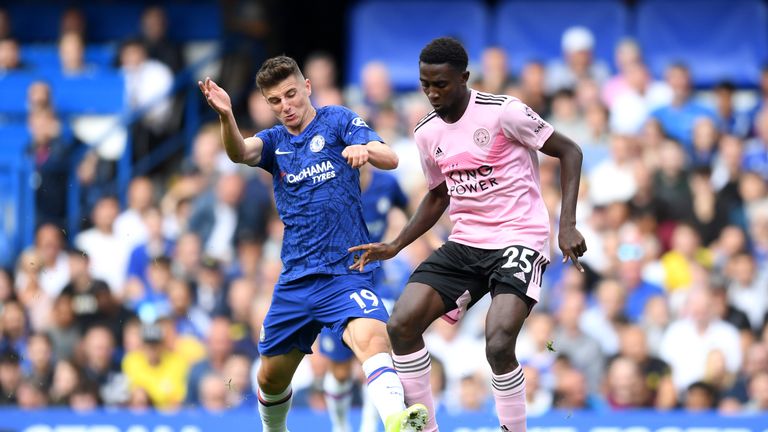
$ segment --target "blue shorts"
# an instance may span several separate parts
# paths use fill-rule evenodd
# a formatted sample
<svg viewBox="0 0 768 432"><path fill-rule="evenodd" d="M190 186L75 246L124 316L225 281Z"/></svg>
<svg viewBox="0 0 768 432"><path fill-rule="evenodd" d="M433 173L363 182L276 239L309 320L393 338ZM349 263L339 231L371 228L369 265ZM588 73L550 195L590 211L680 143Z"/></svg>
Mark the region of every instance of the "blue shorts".
<svg viewBox="0 0 768 432"><path fill-rule="evenodd" d="M328 328L323 328L320 334L319 341L320 352L329 359L334 362L341 363L348 361L354 357L354 353L343 341L340 334L338 336ZM384 284L384 273L382 268L377 268L371 273L373 276L374 291L381 300L388 312L390 312L395 299L390 299L387 293L391 290L387 289L382 289Z"/></svg>
<svg viewBox="0 0 768 432"><path fill-rule="evenodd" d="M387 322L388 314L382 302L374 292L373 273L338 275L313 275L283 284L278 283L275 288L270 308L264 320L258 347L260 355L271 356L285 354L295 349L307 354L313 353L311 347L323 327L328 327L332 335L340 340L348 322L355 318L369 318Z"/></svg>

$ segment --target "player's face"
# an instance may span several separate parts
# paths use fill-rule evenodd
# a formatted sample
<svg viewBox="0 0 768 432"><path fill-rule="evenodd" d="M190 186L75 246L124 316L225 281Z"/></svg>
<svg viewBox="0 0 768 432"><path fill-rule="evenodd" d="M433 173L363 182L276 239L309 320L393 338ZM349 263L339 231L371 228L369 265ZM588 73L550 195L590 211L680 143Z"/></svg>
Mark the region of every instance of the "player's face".
<svg viewBox="0 0 768 432"><path fill-rule="evenodd" d="M467 89L466 84L469 77L469 71L460 71L449 64L432 64L420 63L420 80L422 89L436 113L442 117L456 110L466 93Z"/></svg>
<svg viewBox="0 0 768 432"><path fill-rule="evenodd" d="M292 75L273 87L265 89L263 93L271 109L280 122L286 126L289 130L299 130L309 122L308 114L310 110L311 105L309 97L311 93L311 87L308 79L303 80L294 75Z"/></svg>

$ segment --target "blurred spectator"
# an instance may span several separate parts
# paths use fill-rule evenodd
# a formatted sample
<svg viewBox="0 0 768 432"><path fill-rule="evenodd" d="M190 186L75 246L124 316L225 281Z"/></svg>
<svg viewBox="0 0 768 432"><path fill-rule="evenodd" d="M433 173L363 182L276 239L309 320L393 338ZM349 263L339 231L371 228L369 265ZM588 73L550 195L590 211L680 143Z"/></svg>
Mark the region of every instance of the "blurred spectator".
<svg viewBox="0 0 768 432"><path fill-rule="evenodd" d="M634 135L639 135L651 112L660 107L667 104L671 101L671 92L668 86L653 80L646 66L640 62L635 62L626 65L622 73L623 85L624 89L616 94L610 105L610 122L611 128L614 133Z"/></svg>
<svg viewBox="0 0 768 432"><path fill-rule="evenodd" d="M691 221L700 238L703 245L706 246L711 244L716 241L722 231L728 223L728 215L729 209L717 200L717 196L711 181L711 171L708 165L695 170L690 174L689 185L692 195L692 211L693 217Z"/></svg>
<svg viewBox="0 0 768 432"><path fill-rule="evenodd" d="M74 7L70 7L61 14L59 25L59 34L62 35L69 33L74 33L79 35L81 39L86 40L87 21L81 9Z"/></svg>
<svg viewBox="0 0 768 432"><path fill-rule="evenodd" d="M689 155L692 151L693 127L697 119L701 117L707 117L715 119L714 113L707 108L693 100L691 79L688 67L680 63L669 66L665 73L667 83L672 90L673 97L670 103L653 111L652 116L658 120L667 135L682 144Z"/></svg>
<svg viewBox="0 0 768 432"><path fill-rule="evenodd" d="M40 283L40 278L43 270L40 256L32 250L27 250L20 255L17 271L18 276L16 280L16 291L18 295L18 299L24 308L28 309L30 324L33 330L41 330L48 326L50 315L50 311L52 304L52 298L43 289Z"/></svg>
<svg viewBox="0 0 768 432"><path fill-rule="evenodd" d="M80 34L75 32L68 32L62 34L59 40L58 49L60 64L60 70L62 75L68 77L73 77L96 72L96 67L85 63L85 43Z"/></svg>
<svg viewBox="0 0 768 432"><path fill-rule="evenodd" d="M738 330L730 324L715 317L711 299L711 292L706 288L697 287L689 290L684 315L670 324L661 342L660 351L661 358L671 366L673 380L676 388L681 391L694 382L704 378L706 365L706 358L710 351L718 349L726 355L726 370L733 373L739 368L742 360L742 355Z"/></svg>
<svg viewBox="0 0 768 432"><path fill-rule="evenodd" d="M694 272L701 266L708 268L711 262L711 256L706 249L701 246L701 239L696 231L690 224L681 223L674 227L671 238L670 250L661 256L661 263L663 267L665 276L664 287L671 293L680 290L688 290L694 282Z"/></svg>
<svg viewBox="0 0 768 432"><path fill-rule="evenodd" d="M493 412L492 397L491 399L486 377L480 374L472 374L461 378L459 386L459 408L458 412L463 413L488 413Z"/></svg>
<svg viewBox="0 0 768 432"><path fill-rule="evenodd" d="M26 353L29 334L30 332L23 305L14 301L9 301L4 304L0 318L0 352L7 351L11 351L21 354Z"/></svg>
<svg viewBox="0 0 768 432"><path fill-rule="evenodd" d="M605 206L617 202L626 202L637 192L637 185L635 181L635 174L633 165L635 161L631 154L631 144L629 139L624 136L615 135L610 139L611 157L602 161L592 171L589 176L589 191L592 204L599 206Z"/></svg>
<svg viewBox="0 0 768 432"><path fill-rule="evenodd" d="M198 284L198 277L201 269L202 253L202 247L199 237L193 233L188 232L181 235L177 240L173 256L172 265L173 275L190 283L195 289L195 295L197 303L201 303L200 294L201 290L200 286L204 284L201 278ZM213 309L213 304L208 308L204 305L207 312L211 313Z"/></svg>
<svg viewBox="0 0 768 432"><path fill-rule="evenodd" d="M254 134L262 130L267 129L277 124L278 121L266 99L259 89L255 89L249 94L248 101L247 117L238 120L238 124L242 129L247 130L249 135ZM317 92L313 81L312 95L314 96Z"/></svg>
<svg viewBox="0 0 768 432"><path fill-rule="evenodd" d="M99 390L97 385L89 381L82 381L74 389L69 398L69 408L75 412L84 413L95 410L103 403L99 394Z"/></svg>
<svg viewBox="0 0 768 432"><path fill-rule="evenodd" d="M69 403L69 399L82 379L80 372L76 365L67 356L57 361L54 369L53 382L49 391L50 402L52 406L64 406Z"/></svg>
<svg viewBox="0 0 768 432"><path fill-rule="evenodd" d="M43 110L52 109L52 98L51 93L52 91L50 85L45 81L39 80L31 83L27 89L27 110L31 112L39 110Z"/></svg>
<svg viewBox="0 0 768 432"><path fill-rule="evenodd" d="M569 27L562 35L561 45L563 53L564 61L553 62L547 69L547 84L550 94L562 89L574 89L579 80L587 78L592 79L601 85L610 77L609 68L601 61L593 59L593 50L595 42L592 32L587 27Z"/></svg>
<svg viewBox="0 0 768 432"><path fill-rule="evenodd" d="M258 356L258 350L257 345L259 336L257 331L260 327L255 328L251 325L254 306L258 294L256 284L251 280L241 278L232 282L227 293L227 308L231 322L231 332L235 345L235 349L254 358Z"/></svg>
<svg viewBox="0 0 768 432"><path fill-rule="evenodd" d="M715 156L719 139L719 133L716 123L712 118L706 117L700 117L694 120L692 134L692 150L689 165L695 168L707 168L711 166Z"/></svg>
<svg viewBox="0 0 768 432"><path fill-rule="evenodd" d="M647 338L642 328L634 325L629 325L622 328L620 334L620 343L619 356L633 360L639 368L644 385L649 393L648 396L654 406L667 405L663 399L666 397L665 391L672 385L670 368L666 363L657 357L649 353ZM672 404L677 400L672 386Z"/></svg>
<svg viewBox="0 0 768 432"><path fill-rule="evenodd" d="M52 342L50 337L44 333L34 333L29 337L27 345L27 350L24 357L26 361L22 361L24 377L48 390L52 384L54 369Z"/></svg>
<svg viewBox="0 0 768 432"><path fill-rule="evenodd" d="M602 87L601 98L603 102L607 107L612 108L615 100L627 92L631 90L630 77L630 68L643 64L642 53L639 44L634 40L629 38L625 38L616 45L614 52L614 62L617 73L605 82Z"/></svg>
<svg viewBox="0 0 768 432"><path fill-rule="evenodd" d="M345 96L348 105L354 108L354 111L358 113L364 118L372 118L381 107L394 103L395 91L391 82L387 65L381 62L374 61L366 64L361 71L360 89L350 89Z"/></svg>
<svg viewBox="0 0 768 432"><path fill-rule="evenodd" d="M473 83L472 87L478 91L494 94L503 94L505 90L512 80L507 54L503 48L492 46L483 50L481 57L481 68L478 79Z"/></svg>
<svg viewBox="0 0 768 432"><path fill-rule="evenodd" d="M747 142L745 146L742 166L744 170L760 174L764 180L768 181L768 106L758 112L754 120L756 136Z"/></svg>
<svg viewBox="0 0 768 432"><path fill-rule="evenodd" d="M21 62L19 45L17 40L10 37L6 37L1 39L0 40L0 76L4 75L8 73L25 69L25 67Z"/></svg>
<svg viewBox="0 0 768 432"><path fill-rule="evenodd" d="M727 371L725 355L719 350L713 350L708 353L706 360L705 374L702 381L710 385L716 390L718 397L730 391L734 386L737 374L734 371Z"/></svg>
<svg viewBox="0 0 768 432"><path fill-rule="evenodd" d="M715 98L715 104L717 120L721 133L730 134L744 138L750 131L751 127L748 113L740 111L735 105L735 99L736 87L731 81L722 81L713 86L713 91Z"/></svg>
<svg viewBox="0 0 768 432"><path fill-rule="evenodd" d="M522 69L519 79L519 85L520 99L543 118L549 118L550 114L550 105L551 101L546 91L545 68L541 62L533 61L525 64Z"/></svg>
<svg viewBox="0 0 768 432"><path fill-rule="evenodd" d="M63 293L55 299L51 312L52 316L52 322L47 332L51 339L53 348L54 358L59 359L67 359L72 357L75 351L75 348L80 339L82 332L75 320L75 314L73 310L73 300L71 295Z"/></svg>
<svg viewBox="0 0 768 432"><path fill-rule="evenodd" d="M733 256L728 264L726 272L730 280L727 289L729 303L746 314L753 330L757 331L762 328L768 307L768 273L768 269L761 269L755 261L753 255L744 251Z"/></svg>
<svg viewBox="0 0 768 432"><path fill-rule="evenodd" d="M178 44L168 39L167 34L167 21L165 12L161 6L149 6L143 11L141 19L141 37L150 58L160 61L177 73L183 66L183 60L181 48Z"/></svg>
<svg viewBox="0 0 768 432"><path fill-rule="evenodd" d="M749 400L745 406L746 412L763 413L768 410L768 372L764 369L761 371L756 373L749 382Z"/></svg>
<svg viewBox="0 0 768 432"><path fill-rule="evenodd" d="M115 221L119 213L119 203L115 197L106 197L99 200L93 210L91 219L93 223L93 227L78 234L74 242L76 246L88 255L90 262L90 272L94 278L104 280L109 286L112 291L118 295L123 292L123 288L125 281L129 250L126 240L118 236L114 230Z"/></svg>
<svg viewBox="0 0 768 432"><path fill-rule="evenodd" d="M190 217L190 230L200 237L204 245L205 254L224 262L229 263L234 259L234 237L238 223L241 218L240 212L244 187L243 179L238 174L225 174L217 182L215 192L200 197L193 205L192 215Z"/></svg>
<svg viewBox="0 0 768 432"><path fill-rule="evenodd" d="M28 123L31 139L29 150L35 163L35 175L33 185L35 192L37 225L50 222L62 226L66 226L67 208L67 185L69 181L69 172L71 168L70 144L62 137L61 124L52 109L40 109L29 113Z"/></svg>
<svg viewBox="0 0 768 432"><path fill-rule="evenodd" d="M147 393L154 407L164 410L178 408L183 401L186 393L186 379L188 371L188 366L181 356L167 349L164 345L161 327L154 325L146 325L142 330L143 344L140 350L128 353L122 360L122 369L129 381L132 388L141 388Z"/></svg>
<svg viewBox="0 0 768 432"><path fill-rule="evenodd" d="M4 39L11 36L12 32L12 24L10 18L6 9L0 7L0 39Z"/></svg>
<svg viewBox="0 0 768 432"><path fill-rule="evenodd" d="M84 251L73 249L69 253L69 265L71 278L69 282L62 291L62 295L67 296L66 301L70 301L69 312L74 314L74 318L82 333L83 333L98 321L98 304L96 296L96 292L100 290L110 291L109 287L103 280L92 278L90 270L90 258Z"/></svg>
<svg viewBox="0 0 768 432"><path fill-rule="evenodd" d="M211 373L204 376L200 382L198 391L200 395L200 406L205 410L209 412L221 412L226 410L229 406L227 399L227 390L224 377L217 374Z"/></svg>
<svg viewBox="0 0 768 432"><path fill-rule="evenodd" d="M561 133L562 133L578 143L582 143L588 140L589 134L588 127L576 99L574 91L569 88L565 88L557 91L552 95L550 116L546 120L551 124Z"/></svg>
<svg viewBox="0 0 768 432"><path fill-rule="evenodd" d="M685 154L681 146L675 141L667 140L662 143L658 156L659 160L659 167L654 176L654 189L661 204L657 218L660 224L665 225L659 228L666 231L660 233L660 239L665 246L668 244L671 229L674 225L669 224L673 222L691 219L692 205L692 198L685 168Z"/></svg>
<svg viewBox="0 0 768 432"><path fill-rule="evenodd" d="M565 296L557 313L558 326L554 334L554 349L561 354L565 354L576 368L583 372L588 384L589 392L596 392L599 388L604 365L604 358L600 345L597 341L582 331L579 325L579 319L585 308L585 298L583 293L574 291L564 292Z"/></svg>
<svg viewBox="0 0 768 432"><path fill-rule="evenodd" d="M125 378L121 372L120 365L114 360L117 358L114 337L112 331L106 326L95 326L90 328L84 336L81 349L82 353L81 363L84 379L96 385L96 395L107 405L113 406L125 403L128 399L128 387Z"/></svg>
<svg viewBox="0 0 768 432"><path fill-rule="evenodd" d="M697 381L689 385L686 390L683 400L683 409L688 412L692 412L711 411L718 405L718 398L717 389L711 385L701 381Z"/></svg>
<svg viewBox="0 0 768 432"><path fill-rule="evenodd" d="M51 297L58 295L67 283L70 277L69 273L68 256L63 250L63 240L62 236L63 230L52 224L44 224L37 229L34 246L31 250L41 259L42 263L40 282L44 292ZM23 286L26 282L22 274L17 274L16 279L16 286Z"/></svg>
<svg viewBox="0 0 768 432"><path fill-rule="evenodd" d="M143 226L146 232L145 241L140 243L134 247L129 256L127 268L127 277L135 277L146 284L148 276L145 272L150 261L156 257L163 256L170 256L173 254L174 244L171 240L164 237L162 229L162 215L159 209L155 207L149 207L144 209L142 214Z"/></svg>
<svg viewBox="0 0 768 432"><path fill-rule="evenodd" d="M200 383L205 375L212 372L219 373L223 373L226 362L233 352L233 342L230 333L230 322L227 318L219 317L214 319L211 323L206 341L206 348L207 358L191 367L187 380L187 385L188 391L186 397L186 404L197 405L199 402L199 389Z"/></svg>
<svg viewBox="0 0 768 432"><path fill-rule="evenodd" d="M192 299L192 294L188 285L182 280L174 279L169 283L168 290L168 297L170 305L170 318L174 324L178 334L190 336L202 340L207 335L210 325L210 318L202 309L193 304Z"/></svg>
<svg viewBox="0 0 768 432"><path fill-rule="evenodd" d="M250 372L252 365L251 359L247 356L235 353L228 357L224 365L222 376L225 378L227 389L227 403L229 407L236 408L252 408L257 404L256 400L256 396L252 389L252 385L250 376Z"/></svg>
<svg viewBox="0 0 768 432"><path fill-rule="evenodd" d="M527 366L523 366L523 372L525 377L526 387L526 415L533 417L539 416L550 410L552 406L552 392L542 388L540 384L539 376L539 371L534 368Z"/></svg>
<svg viewBox="0 0 768 432"><path fill-rule="evenodd" d="M141 120L136 122L132 132L133 144L133 156L136 161L149 153L152 146L158 143L168 131L168 125L172 115L172 100L168 96L173 84L173 74L170 68L161 62L149 58L146 47L140 40L133 39L124 42L120 49L120 66L125 79L126 95L130 107L135 110L147 109Z"/></svg>
<svg viewBox="0 0 768 432"><path fill-rule="evenodd" d="M755 338L753 330L748 317L743 311L733 306L728 297L728 291L725 281L716 280L711 283L713 306L715 316L737 328L741 337L741 344L746 354L749 346L753 343Z"/></svg>
<svg viewBox="0 0 768 432"><path fill-rule="evenodd" d="M650 394L639 366L634 360L627 357L620 356L611 360L608 365L605 387L605 398L606 402L612 409L617 410L648 407L652 406Z"/></svg>
<svg viewBox="0 0 768 432"><path fill-rule="evenodd" d="M599 343L604 355L611 356L619 352L619 340L620 324L625 320L624 315L626 293L624 288L617 280L609 279L602 279L598 284L596 290L596 302L582 313L580 317L580 328L589 336Z"/></svg>
<svg viewBox="0 0 768 432"><path fill-rule="evenodd" d="M342 95L337 83L338 74L335 60L329 53L323 52L314 52L307 57L304 63L303 71L306 78L309 79L312 86L311 100L315 107L320 107L328 105L341 105ZM335 99L340 103L328 103ZM270 113L273 122L275 115ZM266 119L266 111L264 116Z"/></svg>
<svg viewBox="0 0 768 432"><path fill-rule="evenodd" d="M581 372L574 368L566 368L560 375L554 393L553 408L564 410L577 410L602 411L604 404L600 399L589 392L586 378Z"/></svg>
<svg viewBox="0 0 768 432"><path fill-rule="evenodd" d="M539 371L542 387L548 389L553 389L555 385L555 380L553 368L557 354L554 350L558 349L553 339L553 335L555 324L553 318L548 314L540 313L533 311L526 321L525 331L521 335L516 348L518 359L521 364L525 364Z"/></svg>
<svg viewBox="0 0 768 432"><path fill-rule="evenodd" d="M9 349L2 349L0 352L0 406L7 405L13 405L17 404L17 390L23 378L20 363L20 358L16 351Z"/></svg>
<svg viewBox="0 0 768 432"><path fill-rule="evenodd" d="M154 187L151 180L147 177L134 177L129 184L128 188L127 199L128 207L121 212L117 217L114 223L114 227L115 235L125 241L130 250L146 241L148 228L144 219L144 212L148 209L152 207L154 200Z"/></svg>
<svg viewBox="0 0 768 432"><path fill-rule="evenodd" d="M23 410L38 410L48 406L48 398L44 386L40 383L32 379L23 379L16 390L17 403L19 408Z"/></svg>

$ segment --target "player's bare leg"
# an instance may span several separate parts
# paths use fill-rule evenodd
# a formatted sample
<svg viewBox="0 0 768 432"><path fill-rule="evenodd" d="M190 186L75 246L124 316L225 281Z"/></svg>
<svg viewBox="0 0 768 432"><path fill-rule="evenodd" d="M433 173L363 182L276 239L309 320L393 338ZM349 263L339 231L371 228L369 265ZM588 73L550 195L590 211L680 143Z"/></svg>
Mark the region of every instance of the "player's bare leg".
<svg viewBox="0 0 768 432"><path fill-rule="evenodd" d="M434 404L430 380L431 368L431 359L426 349L422 335L433 322L445 313L445 307L441 296L430 286L420 283L410 283L406 287L396 304L387 326L394 353L393 358L396 370L405 390L405 399L407 404L420 403L427 407L429 414L429 421L425 430L430 432L437 431L437 424L435 419Z"/></svg>
<svg viewBox="0 0 768 432"><path fill-rule="evenodd" d="M349 413L352 396L352 390L353 384L351 375L352 369L352 365L351 360L342 362L331 362L328 371L325 375L323 385L326 403L331 418L332 428L332 432L351 432L352 430L349 420Z"/></svg>
<svg viewBox="0 0 768 432"><path fill-rule="evenodd" d="M292 391L290 384L296 369L304 356L302 352L294 350L286 354L275 356L262 356L257 378L259 389L257 394L259 402L259 408L264 432L286 432L286 421L292 398Z"/></svg>
<svg viewBox="0 0 768 432"><path fill-rule="evenodd" d="M358 318L349 321L343 335L344 341L352 350L360 362L367 379L368 394L376 407L382 420L386 426L386 432L422 431L427 421L428 415L423 405L416 405L406 408L404 397L403 385L395 371L390 353L390 346L385 324L378 320L363 318Z"/></svg>
<svg viewBox="0 0 768 432"><path fill-rule="evenodd" d="M499 293L493 297L486 319L486 355L493 373L493 391L500 423L503 430L522 432L526 430L525 403L525 382L522 370L515 356L516 341L524 321L529 313L528 305L516 295L511 293Z"/></svg>

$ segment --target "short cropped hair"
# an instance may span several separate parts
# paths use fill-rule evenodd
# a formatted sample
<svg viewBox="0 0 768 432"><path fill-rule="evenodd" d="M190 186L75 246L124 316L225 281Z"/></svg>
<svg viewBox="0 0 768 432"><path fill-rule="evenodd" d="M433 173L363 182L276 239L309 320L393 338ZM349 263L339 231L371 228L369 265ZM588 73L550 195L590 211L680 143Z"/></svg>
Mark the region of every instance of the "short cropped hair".
<svg viewBox="0 0 768 432"><path fill-rule="evenodd" d="M295 60L287 56L278 56L266 60L262 65L256 76L256 81L259 89L264 90L274 86L278 84L293 74L300 79L304 78Z"/></svg>
<svg viewBox="0 0 768 432"><path fill-rule="evenodd" d="M462 44L454 38L450 37L441 37L430 41L422 50L419 57L420 62L428 64L448 64L463 72L467 69L468 63L468 55Z"/></svg>

